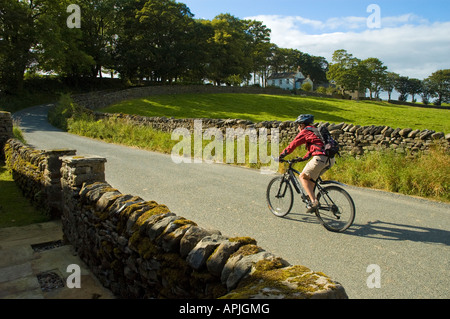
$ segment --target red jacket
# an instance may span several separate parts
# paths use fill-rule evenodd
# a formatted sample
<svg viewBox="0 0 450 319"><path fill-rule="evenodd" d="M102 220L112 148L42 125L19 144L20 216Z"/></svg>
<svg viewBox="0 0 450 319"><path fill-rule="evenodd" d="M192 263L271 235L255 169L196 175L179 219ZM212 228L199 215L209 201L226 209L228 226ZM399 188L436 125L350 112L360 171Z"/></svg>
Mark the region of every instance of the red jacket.
<svg viewBox="0 0 450 319"><path fill-rule="evenodd" d="M283 150L282 154L287 155L292 153L295 149L305 143L308 153L302 159L307 159L312 156L325 155L324 150L324 145L320 138L319 138L311 131L306 128L314 128L313 126L309 126L304 129L300 131L300 132L284 151Z"/></svg>

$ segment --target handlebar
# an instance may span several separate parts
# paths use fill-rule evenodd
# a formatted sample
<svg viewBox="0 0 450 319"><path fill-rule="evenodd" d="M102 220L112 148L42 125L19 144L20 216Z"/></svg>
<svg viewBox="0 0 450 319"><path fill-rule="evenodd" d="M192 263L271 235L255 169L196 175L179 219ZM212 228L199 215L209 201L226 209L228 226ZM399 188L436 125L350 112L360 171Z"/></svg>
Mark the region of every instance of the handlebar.
<svg viewBox="0 0 450 319"><path fill-rule="evenodd" d="M289 160L279 159L280 164L281 163L285 163L292 164L305 161L306 159L299 157L291 160Z"/></svg>

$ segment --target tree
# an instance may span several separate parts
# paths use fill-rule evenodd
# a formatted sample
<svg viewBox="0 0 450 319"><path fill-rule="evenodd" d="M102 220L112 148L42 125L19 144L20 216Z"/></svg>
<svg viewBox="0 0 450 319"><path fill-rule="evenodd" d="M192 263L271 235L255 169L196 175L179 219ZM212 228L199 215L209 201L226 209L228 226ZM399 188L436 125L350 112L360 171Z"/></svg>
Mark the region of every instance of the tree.
<svg viewBox="0 0 450 319"><path fill-rule="evenodd" d="M379 94L382 88L382 84L386 81L387 71L387 67L383 65L383 62L376 58L369 58L361 62L366 68L368 72L368 88L370 93L370 97L372 100L372 94L375 93L375 98L379 98Z"/></svg>
<svg viewBox="0 0 450 319"><path fill-rule="evenodd" d="M433 97L437 97L435 104L440 105L443 103L450 102L450 69L446 69L442 70L439 70L435 72L426 79Z"/></svg>
<svg viewBox="0 0 450 319"><path fill-rule="evenodd" d="M210 49L208 41L214 34L214 30L209 26L204 24L197 20L194 20L194 26L193 24L189 34L190 39L187 43L186 53L189 52L185 57L186 68L182 75L184 79L190 82L197 82L202 83L207 77L207 71L209 60Z"/></svg>
<svg viewBox="0 0 450 319"><path fill-rule="evenodd" d="M76 28L72 29L68 28L66 10L71 1L67 0L56 1L52 0L0 0L0 79L2 89L9 92L21 92L23 85L24 75L28 68L38 71L56 72L60 75L77 78L89 73L95 59L86 52L83 46L83 32Z"/></svg>
<svg viewBox="0 0 450 319"><path fill-rule="evenodd" d="M118 10L120 14L117 21L118 25L117 29L116 36L112 50L114 68L119 74L124 81L132 81L139 77L150 76L149 73L145 74L144 70L150 68L150 63L153 59L153 55L146 46L141 33L139 22L136 18L136 12L142 9L146 1L144 0L138 0L136 1L123 1L118 3Z"/></svg>
<svg viewBox="0 0 450 319"><path fill-rule="evenodd" d="M253 20L245 20L244 22L246 26L246 31L250 38L249 49L251 53L252 63L253 65L252 72L254 76L254 83L256 83L256 77L258 73L262 81L263 86L265 86L265 79L267 74L266 70L267 70L269 58L271 57L271 51L272 45L270 42L270 38L271 30L265 26L262 22Z"/></svg>
<svg viewBox="0 0 450 319"><path fill-rule="evenodd" d="M205 76L206 57L208 53L207 40L211 37L212 29L193 19L193 15L185 4L170 0L154 0L150 1L140 0L133 1L125 0L121 2L119 21L117 28L117 39L114 46L114 61L121 77L130 80L150 79L154 81L169 82L182 78L186 78L194 80L199 80Z"/></svg>
<svg viewBox="0 0 450 319"><path fill-rule="evenodd" d="M307 92L311 92L313 88L311 84L312 83L307 82L303 84L302 84L301 88L302 90Z"/></svg>
<svg viewBox="0 0 450 319"><path fill-rule="evenodd" d="M328 63L325 58L317 56L313 56L309 54L302 52L298 51L296 64L300 67L302 72L305 77L309 76L312 81L317 85L329 82L327 80L326 73L328 70Z"/></svg>
<svg viewBox="0 0 450 319"><path fill-rule="evenodd" d="M138 33L141 38L139 41L143 50L149 54L152 58L145 71L149 73L153 71L153 77L161 79L161 82L169 81L170 82L184 73L188 66L187 60L192 57L192 47L189 43L193 34L192 32L195 23L193 19L193 15L185 4L177 2L173 0L160 0L158 1L148 1L144 4L143 8L136 13L136 18L139 23Z"/></svg>
<svg viewBox="0 0 450 319"><path fill-rule="evenodd" d="M270 71L270 67L273 56L274 51L277 46L275 44L268 42L270 43L263 43L259 44L256 50L254 63L255 65L255 79L254 83L257 84L256 77L259 74L259 81L264 88L267 84L267 79L269 75Z"/></svg>
<svg viewBox="0 0 450 319"><path fill-rule="evenodd" d="M429 79L426 79L422 81L422 88L421 92L422 100L423 104L428 105L430 102L430 97L434 94L431 82Z"/></svg>
<svg viewBox="0 0 450 319"><path fill-rule="evenodd" d="M102 66L111 66L111 56L112 52L111 48L114 43L115 35L117 31L117 24L119 12L118 13L116 5L117 0L79 0L82 12L82 22L81 49L93 59L90 70L91 76L94 78L98 76L102 77Z"/></svg>
<svg viewBox="0 0 450 319"><path fill-rule="evenodd" d="M54 1L49 0L44 3L39 14L39 19L36 20L36 29L39 30L39 36L37 44L34 49L36 53L39 65L38 66L39 70L46 72L53 72L68 79L70 83L76 85L81 77L88 77L92 75L92 70L95 66L95 60L85 49L85 41L83 41L83 28L68 28L66 20L68 16L66 13L67 6L70 4L70 0Z"/></svg>
<svg viewBox="0 0 450 319"><path fill-rule="evenodd" d="M396 90L400 93L399 100L404 102L407 100L408 94L410 91L410 89L409 84L410 86L409 78L405 76L401 76L399 77L398 77L394 85Z"/></svg>
<svg viewBox="0 0 450 319"><path fill-rule="evenodd" d="M392 72L387 72L386 76L383 81L381 85L382 89L386 92L388 93L388 100L391 100L391 95L393 90L394 90L396 82L400 76L396 73Z"/></svg>
<svg viewBox="0 0 450 319"><path fill-rule="evenodd" d="M414 103L416 102L415 97L416 94L420 94L421 93L423 89L422 82L421 80L415 78L411 78L410 80L409 78L408 89L408 93L411 94L412 98L412 103Z"/></svg>
<svg viewBox="0 0 450 319"><path fill-rule="evenodd" d="M247 24L243 21L229 14L220 14L211 21L202 21L214 30L214 36L208 40L210 48L209 63L207 69L207 77L218 85L224 83L231 85L229 80L231 75L234 80L236 75L244 80L249 78L254 66L249 45L252 41L252 37L247 31Z"/></svg>
<svg viewBox="0 0 450 319"><path fill-rule="evenodd" d="M369 86L369 71L365 64L361 63L361 61L345 50L336 50L333 55L333 62L330 66L327 75L328 80L333 81L341 88L342 95L346 91L353 91L364 92Z"/></svg>
<svg viewBox="0 0 450 319"><path fill-rule="evenodd" d="M273 53L270 66L272 73L276 73L289 72L295 70L300 66L299 61L301 52L297 50L284 48L275 47Z"/></svg>
<svg viewBox="0 0 450 319"><path fill-rule="evenodd" d="M25 70L33 63L35 56L31 50L36 41L38 33L35 28L35 21L38 17L39 5L30 1L4 0L0 0L0 91L8 93L16 93L22 91Z"/></svg>

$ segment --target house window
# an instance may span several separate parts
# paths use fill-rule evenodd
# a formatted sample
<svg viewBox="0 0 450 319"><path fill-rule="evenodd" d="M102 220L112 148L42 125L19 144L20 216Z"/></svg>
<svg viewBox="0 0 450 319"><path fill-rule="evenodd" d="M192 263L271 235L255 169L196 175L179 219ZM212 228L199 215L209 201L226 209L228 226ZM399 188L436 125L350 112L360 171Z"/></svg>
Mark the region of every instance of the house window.
<svg viewBox="0 0 450 319"><path fill-rule="evenodd" d="M288 84L289 86L289 81L290 83L289 79L286 79L286 84Z"/></svg>
<svg viewBox="0 0 450 319"><path fill-rule="evenodd" d="M282 83L282 79L279 80L279 84L281 87Z"/></svg>

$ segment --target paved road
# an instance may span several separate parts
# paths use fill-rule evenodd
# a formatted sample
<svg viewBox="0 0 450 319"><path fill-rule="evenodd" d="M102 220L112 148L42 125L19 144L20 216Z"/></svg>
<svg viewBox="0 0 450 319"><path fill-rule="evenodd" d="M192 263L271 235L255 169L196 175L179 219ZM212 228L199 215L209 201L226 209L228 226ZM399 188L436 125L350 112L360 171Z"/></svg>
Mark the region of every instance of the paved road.
<svg viewBox="0 0 450 319"><path fill-rule="evenodd" d="M226 236L250 236L256 239L261 247L295 264L305 265L315 271L321 271L343 284L350 298L450 298L450 205L395 194L352 187L347 188L355 200L357 214L354 226L342 235L326 231L313 216L306 214L298 200L294 205L293 212L285 218L277 218L268 211L265 200L266 185L273 176L261 175L260 171L217 164L173 164L170 156L101 142L61 132L50 126L46 120L47 107L40 106L25 110L14 115L21 118L21 124L28 142L40 149L71 148L76 149L78 155L99 155L107 158L106 171L106 180L122 192L140 196L147 200L153 200L166 205L176 214L195 221L202 227L218 229ZM368 288L367 278L379 274L381 288ZM367 273L368 265L379 265L380 274L373 270Z"/></svg>

